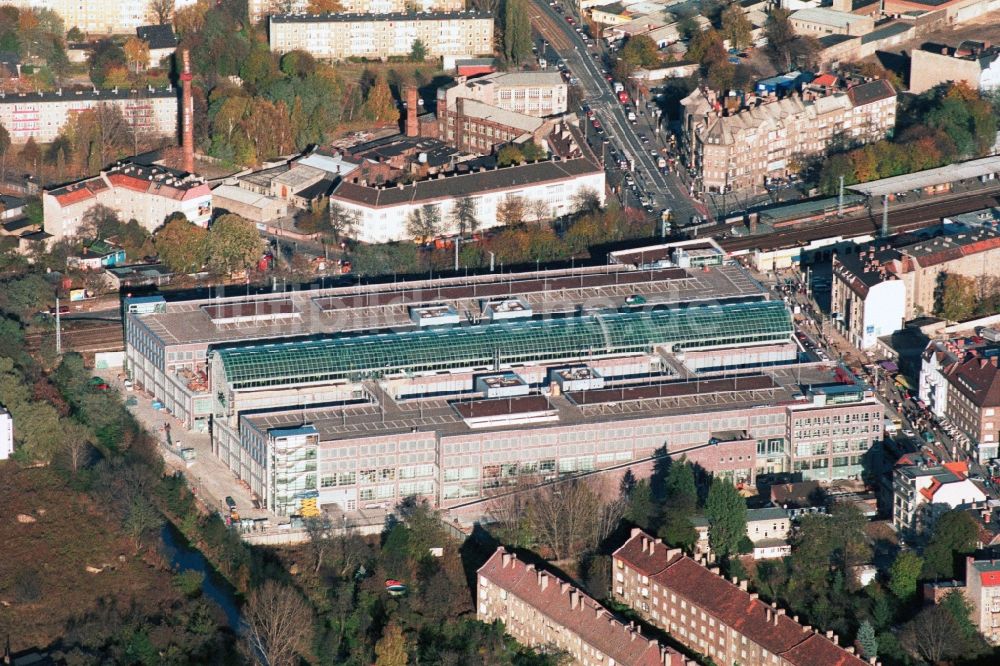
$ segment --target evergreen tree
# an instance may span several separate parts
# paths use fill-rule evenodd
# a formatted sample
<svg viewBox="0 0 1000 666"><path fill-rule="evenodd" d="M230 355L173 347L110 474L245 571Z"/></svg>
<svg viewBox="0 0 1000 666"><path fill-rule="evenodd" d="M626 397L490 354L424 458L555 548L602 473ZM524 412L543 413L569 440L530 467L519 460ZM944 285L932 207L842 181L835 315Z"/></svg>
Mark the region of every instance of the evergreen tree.
<svg viewBox="0 0 1000 666"><path fill-rule="evenodd" d="M626 520L646 530L651 530L657 513L656 504L648 481L644 479L635 483L630 495L625 515Z"/></svg>
<svg viewBox="0 0 1000 666"><path fill-rule="evenodd" d="M709 534L710 546L717 556L724 557L737 553L740 541L746 534L746 503L731 482L717 477L712 480L706 503L705 510L709 523Z"/></svg>
<svg viewBox="0 0 1000 666"><path fill-rule="evenodd" d="M858 631L857 638L861 653L866 659L876 658L878 653L878 641L873 626L868 620L864 620L861 624Z"/></svg>

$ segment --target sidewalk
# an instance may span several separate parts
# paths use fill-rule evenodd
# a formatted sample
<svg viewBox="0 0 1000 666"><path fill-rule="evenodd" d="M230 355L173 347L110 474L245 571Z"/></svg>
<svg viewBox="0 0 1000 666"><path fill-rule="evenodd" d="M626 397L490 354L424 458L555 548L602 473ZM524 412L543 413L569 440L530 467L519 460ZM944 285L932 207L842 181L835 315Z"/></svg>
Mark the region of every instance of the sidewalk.
<svg viewBox="0 0 1000 666"><path fill-rule="evenodd" d="M244 487L223 462L211 451L211 439L208 433L196 433L187 431L180 420L163 410L157 410L152 407L153 399L142 391L125 391L123 379L119 377L121 367L93 371L121 394L123 399L135 398L137 404L127 407L136 419L157 439L158 447L168 471L180 472L185 476L194 495L210 510L218 512L224 517L229 515L229 508L224 501L227 496L233 498L241 519L257 519L274 518L267 510L253 508L249 489ZM181 449L193 449L196 455L192 461L181 458Z"/></svg>

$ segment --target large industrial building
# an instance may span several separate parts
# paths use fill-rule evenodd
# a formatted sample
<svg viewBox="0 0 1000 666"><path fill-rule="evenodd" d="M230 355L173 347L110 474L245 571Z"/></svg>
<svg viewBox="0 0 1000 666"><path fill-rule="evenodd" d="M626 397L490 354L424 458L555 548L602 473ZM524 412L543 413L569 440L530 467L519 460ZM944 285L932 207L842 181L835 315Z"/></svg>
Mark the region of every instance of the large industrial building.
<svg viewBox="0 0 1000 666"><path fill-rule="evenodd" d="M681 455L738 484L752 484L756 475L797 471L807 478L841 478L860 475L862 459L881 436L881 407L870 391L845 372L814 365L787 367L799 358L790 313L736 265L701 269L601 267L314 290L169 303L157 297L130 300L126 323L128 374L193 429L211 432L213 452L277 515L297 514L303 499L348 512L392 507L405 496L420 496L443 508L459 508L523 477L541 478L648 464L658 451Z"/></svg>

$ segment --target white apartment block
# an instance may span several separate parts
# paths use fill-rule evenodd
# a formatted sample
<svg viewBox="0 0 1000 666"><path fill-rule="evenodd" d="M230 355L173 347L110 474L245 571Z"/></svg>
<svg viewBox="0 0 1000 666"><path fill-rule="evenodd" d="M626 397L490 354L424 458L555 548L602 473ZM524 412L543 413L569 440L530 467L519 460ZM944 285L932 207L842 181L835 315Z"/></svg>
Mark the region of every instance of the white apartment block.
<svg viewBox="0 0 1000 666"><path fill-rule="evenodd" d="M450 85L438 89L438 116L456 112L456 99L471 99L506 110L537 117L566 114L568 107L568 86L558 72L512 72L492 74L467 80L460 78Z"/></svg>
<svg viewBox="0 0 1000 666"><path fill-rule="evenodd" d="M92 35L133 33L137 27L149 23L150 15L149 0L5 0L4 4L14 6L20 9L50 9L62 18L67 30L73 27Z"/></svg>
<svg viewBox="0 0 1000 666"><path fill-rule="evenodd" d="M961 505L987 501L987 497L982 487L968 478L968 467L966 462L958 462L939 464L935 461L926 459L918 454L908 454L899 460L893 474L893 526L899 532L921 533L931 527L939 515Z"/></svg>
<svg viewBox="0 0 1000 666"><path fill-rule="evenodd" d="M494 22L490 13L464 12L369 14L280 15L270 17L270 46L272 51L282 53L301 49L322 60L341 60L352 57L378 59L409 55L416 40L421 41L430 57L455 55L470 56L492 53L494 40Z"/></svg>
<svg viewBox="0 0 1000 666"><path fill-rule="evenodd" d="M840 140L849 145L861 145L882 139L894 131L896 115L896 92L885 80L875 80L826 96L791 96L776 100L763 100L737 112L725 115L713 92L699 89L681 101L683 112L683 139L702 191L717 192L762 188L768 178L783 178L796 171L795 163L803 158L824 154L832 142Z"/></svg>
<svg viewBox="0 0 1000 666"><path fill-rule="evenodd" d="M408 11L427 12L454 12L466 9L465 0L341 0L344 13L361 13L378 14L403 13ZM286 0L280 3L275 0L248 0L248 13L252 22L257 22L269 15L289 13L302 14L308 11L309 0Z"/></svg>
<svg viewBox="0 0 1000 666"><path fill-rule="evenodd" d="M67 92L9 93L0 92L0 123L8 130L13 144L23 144L31 138L40 143L49 143L55 140L73 114L93 109L101 105L112 105L118 107L129 124L142 137L174 137L178 130L178 95L175 89L169 87L164 89L120 90L94 90Z"/></svg>
<svg viewBox="0 0 1000 666"><path fill-rule="evenodd" d="M501 225L497 212L499 207L511 198L520 198L529 210L535 210L530 204L537 201L545 202L547 220L574 212L573 201L582 192L593 191L603 203L605 191L605 174L602 168L583 158L567 160L554 160L504 168L483 169L472 173L448 175L440 174L435 178L408 184L388 185L370 185L363 182L341 181L329 200L358 215L357 239L364 242L377 243L410 239L406 229L407 220L412 212L426 206L436 206L443 220L450 220L454 203L461 198L472 198L480 230Z"/></svg>
<svg viewBox="0 0 1000 666"><path fill-rule="evenodd" d="M7 409L0 407L0 460L7 460L12 454L14 449L13 444L13 421L11 415Z"/></svg>
<svg viewBox="0 0 1000 666"><path fill-rule="evenodd" d="M100 175L51 190L44 191L42 197L45 231L52 235L52 242L77 236L86 213L95 205L101 204L117 211L122 220L136 220L151 233L162 226L166 217L176 212L183 213L190 222L206 228L211 218L212 196L209 186L199 177L156 166L143 166L126 163L102 171Z"/></svg>

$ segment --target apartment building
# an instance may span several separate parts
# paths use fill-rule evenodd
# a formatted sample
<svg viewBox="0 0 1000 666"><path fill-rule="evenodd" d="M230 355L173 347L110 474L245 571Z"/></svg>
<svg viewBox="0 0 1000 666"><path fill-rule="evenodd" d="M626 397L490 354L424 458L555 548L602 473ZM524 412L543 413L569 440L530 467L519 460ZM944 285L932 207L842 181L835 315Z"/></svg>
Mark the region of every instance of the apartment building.
<svg viewBox="0 0 1000 666"><path fill-rule="evenodd" d="M466 0L341 0L342 12L360 14L386 14L410 12L458 12L466 9ZM309 4L308 0L248 0L248 13L251 21L255 23L270 15L279 14L303 14L308 12Z"/></svg>
<svg viewBox="0 0 1000 666"><path fill-rule="evenodd" d="M494 38L494 22L491 14L472 11L453 12L362 14L341 13L317 15L307 14L287 14L271 16L269 22L270 49L278 54L301 49L322 60L342 60L350 57L382 60L396 56L409 56L415 41L420 40L430 57L487 55L492 53Z"/></svg>
<svg viewBox="0 0 1000 666"><path fill-rule="evenodd" d="M700 88L682 100L682 139L689 154L689 162L696 171L697 186L706 193L761 189L769 179L786 177L796 171L796 163L805 158L823 154L834 141L858 145L872 142L888 136L894 128L896 113L896 93L887 81L876 80L826 95L815 92L781 98L754 98L747 107L726 114L713 92Z"/></svg>
<svg viewBox="0 0 1000 666"><path fill-rule="evenodd" d="M632 623L625 624L593 599L567 581L518 559L515 554L499 547L477 572L477 618L484 623L503 622L505 632L522 645L562 651L576 664L586 665L649 666L684 666L689 663L679 652L642 635L640 629Z"/></svg>
<svg viewBox="0 0 1000 666"><path fill-rule="evenodd" d="M438 89L437 93L440 136L443 140L448 137L449 115L455 112L457 99L475 100L487 105L530 116L541 117L566 114L568 106L568 87L559 72L512 72L494 74L468 79L459 76L453 83Z"/></svg>
<svg viewBox="0 0 1000 666"><path fill-rule="evenodd" d="M410 214L429 205L439 212L441 220L450 223L455 203L461 199L471 199L480 229L492 228L504 223L498 212L507 201L515 200L523 202L534 211L533 217L542 211L541 219L551 219L575 212L575 203L581 194L593 192L603 204L605 193L605 171L587 158L565 159L554 158L547 161L508 167L478 167L470 173L438 173L435 177L410 183L376 184L359 177L342 180L330 196L330 200L356 216L358 223L356 232L358 240L375 243L411 239L406 224ZM442 233L452 233L449 228Z"/></svg>
<svg viewBox="0 0 1000 666"><path fill-rule="evenodd" d="M145 166L129 163L119 163L96 176L43 192L42 197L45 231L52 236L51 242L78 236L86 213L94 206L100 204L115 210L124 221L134 219L150 233L159 228L171 213L183 213L189 221L206 228L211 218L212 196L209 186L200 177L159 166Z"/></svg>
<svg viewBox="0 0 1000 666"><path fill-rule="evenodd" d="M962 505L985 501L987 497L983 487L968 478L968 465L964 462L939 463L933 456L921 454L906 454L897 463L893 471L893 525L897 531L910 534L920 534L931 528L941 514Z"/></svg>
<svg viewBox="0 0 1000 666"><path fill-rule="evenodd" d="M446 137L446 141L462 151L481 154L490 154L499 146L513 142L520 143L532 141L540 145L544 143L545 136L552 130L554 123L540 118L486 104L473 99L458 98L454 111L443 112L438 120L443 129L439 136Z"/></svg>
<svg viewBox="0 0 1000 666"><path fill-rule="evenodd" d="M992 644L1000 644L1000 560L977 560L970 556L966 558L965 594L972 607L972 618L981 634Z"/></svg>
<svg viewBox="0 0 1000 666"><path fill-rule="evenodd" d="M997 457L1000 444L1000 373L997 356L992 354L987 357L973 351L963 359L945 367L941 373L948 384L948 396L944 414L958 430L968 443L969 448L982 464Z"/></svg>
<svg viewBox="0 0 1000 666"><path fill-rule="evenodd" d="M905 283L894 269L898 253L886 244L864 247L855 254L835 254L832 260L831 311L834 324L851 343L862 350L874 347L879 337L888 335L902 328L906 313L907 288Z"/></svg>
<svg viewBox="0 0 1000 666"><path fill-rule="evenodd" d="M52 10L61 17L67 30L74 26L85 33L96 36L114 34L133 34L136 28L149 22L152 17L148 0L43 0L5 0L4 4L14 6L20 9L33 9L44 8Z"/></svg>
<svg viewBox="0 0 1000 666"><path fill-rule="evenodd" d="M164 89L66 91L27 93L5 93L0 90L0 122L8 131L14 144L25 143L30 137L39 143L49 143L55 140L73 114L93 109L103 105L115 106L119 109L130 127L142 137L176 137L178 130L178 92L170 86Z"/></svg>
<svg viewBox="0 0 1000 666"><path fill-rule="evenodd" d="M947 407L951 384L945 378L945 370L958 362L974 357L989 358L1000 354L1000 331L992 328L980 328L977 335L966 335L931 341L921 356L918 395L932 413L939 418L947 417Z"/></svg>
<svg viewBox="0 0 1000 666"><path fill-rule="evenodd" d="M651 623L667 632L682 645L712 659L715 663L748 666L865 666L870 663L856 655L853 646L839 646L839 637L829 630L824 634L798 622L798 617L788 617L783 609L761 601L757 594L749 591L747 581L728 580L720 576L718 568L709 568L637 529L633 529L631 537L612 556L612 597L630 607Z"/></svg>

